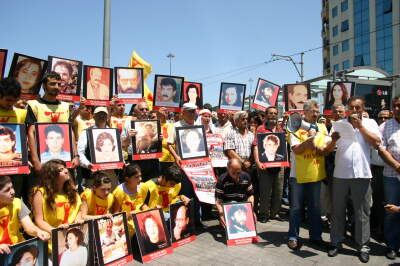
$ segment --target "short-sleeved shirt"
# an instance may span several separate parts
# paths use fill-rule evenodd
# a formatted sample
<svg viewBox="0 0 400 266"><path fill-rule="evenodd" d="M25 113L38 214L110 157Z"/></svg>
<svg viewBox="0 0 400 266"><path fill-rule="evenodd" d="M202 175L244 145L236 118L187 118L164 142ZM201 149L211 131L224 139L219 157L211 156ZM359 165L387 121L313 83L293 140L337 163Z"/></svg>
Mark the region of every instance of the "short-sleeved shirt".
<svg viewBox="0 0 400 266"><path fill-rule="evenodd" d="M18 217L20 220L29 215L30 215L31 212L22 200L21 201L21 208L19 214L18 212Z"/></svg>
<svg viewBox="0 0 400 266"><path fill-rule="evenodd" d="M382 145L393 157L396 161L400 162L400 123L394 118L387 121L380 126L380 130L382 134ZM400 175L395 169L388 165L389 164L384 163L384 168L383 175L390 177L396 177L400 180Z"/></svg>
<svg viewBox="0 0 400 266"><path fill-rule="evenodd" d="M219 180L216 185L215 194L216 199L222 200L222 202L240 202L247 201L248 198L254 194L253 188L250 177L247 173L243 172L240 174L239 179L237 183L233 180L231 176L227 173L222 174Z"/></svg>
<svg viewBox="0 0 400 266"><path fill-rule="evenodd" d="M254 139L254 134L250 131L248 130L244 136L241 135L237 129L232 129L227 135L224 141L224 150L234 150L242 159L246 160L250 158L251 154L251 150Z"/></svg>
<svg viewBox="0 0 400 266"><path fill-rule="evenodd" d="M168 139L168 143L173 144L177 143L176 142L176 133L175 128L180 127L192 126L189 124L184 120L180 120L180 121L174 123L173 125L174 126L170 128Z"/></svg>

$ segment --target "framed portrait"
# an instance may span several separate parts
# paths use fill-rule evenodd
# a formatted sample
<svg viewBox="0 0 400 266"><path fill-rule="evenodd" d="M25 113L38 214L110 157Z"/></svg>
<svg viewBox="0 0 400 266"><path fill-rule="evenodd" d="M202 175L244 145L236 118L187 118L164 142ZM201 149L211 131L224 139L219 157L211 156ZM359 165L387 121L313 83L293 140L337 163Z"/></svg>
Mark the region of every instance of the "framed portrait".
<svg viewBox="0 0 400 266"><path fill-rule="evenodd" d="M377 119L378 113L382 110L391 110L392 96L392 86L386 86L378 84L371 84L357 83L355 86L355 95L363 97L365 100L365 111L367 111L371 119Z"/></svg>
<svg viewBox="0 0 400 266"><path fill-rule="evenodd" d="M13 59L10 69L9 74L10 77L14 77L21 85L21 98L27 100L35 99L38 97L41 86L41 81L46 70L47 66L47 61L37 58L17 53L15 53Z"/></svg>
<svg viewBox="0 0 400 266"><path fill-rule="evenodd" d="M193 125L195 126L179 127L175 128L176 131L178 150L182 160L193 159L208 157L209 155L207 147L207 143L204 128L202 125Z"/></svg>
<svg viewBox="0 0 400 266"><path fill-rule="evenodd" d="M143 68L116 67L115 68L115 92L118 96L118 102L128 104L136 104L143 100L144 91L144 87Z"/></svg>
<svg viewBox="0 0 400 266"><path fill-rule="evenodd" d="M0 80L4 77L5 67L6 66L7 54L8 50L4 49L0 49Z"/></svg>
<svg viewBox="0 0 400 266"><path fill-rule="evenodd" d="M169 205L170 216L170 229L169 231L171 235L171 241L174 248L178 247L184 244L186 244L196 239L195 232L194 209L193 200L191 200L187 206L181 201Z"/></svg>
<svg viewBox="0 0 400 266"><path fill-rule="evenodd" d="M87 266L94 265L94 245L93 226L92 221L87 221L82 224L73 224L66 228L57 228L52 230L52 260L53 266L74 265L85 265Z"/></svg>
<svg viewBox="0 0 400 266"><path fill-rule="evenodd" d="M143 263L157 258L167 254L172 253L171 243L169 237L164 219L163 213L161 209L152 209L150 210L133 214L133 219L136 230L136 235L138 242L141 256Z"/></svg>
<svg viewBox="0 0 400 266"><path fill-rule="evenodd" d="M82 96L86 99L84 105L102 106L109 106L112 96L113 72L113 68L106 68L102 67L85 65L84 67L83 90Z"/></svg>
<svg viewBox="0 0 400 266"><path fill-rule="evenodd" d="M280 86L273 83L269 81L259 78L258 80L253 102L252 107L256 109L260 110L264 112L269 106L276 106L278 97L280 90Z"/></svg>
<svg viewBox="0 0 400 266"><path fill-rule="evenodd" d="M230 83L221 83L219 102L219 112L234 111L238 111L243 110L244 104L245 93L246 89L246 85L244 84Z"/></svg>
<svg viewBox="0 0 400 266"><path fill-rule="evenodd" d="M227 244L230 245L246 244L256 242L257 236L255 220L253 215L252 206L251 202L240 202L238 203L229 203L223 204L224 217L226 224L226 228Z"/></svg>
<svg viewBox="0 0 400 266"><path fill-rule="evenodd" d="M185 103L191 103L195 104L198 108L198 109L202 109L203 107L203 96L202 83L190 82L184 82L183 91L183 98L182 105Z"/></svg>
<svg viewBox="0 0 400 266"><path fill-rule="evenodd" d="M342 104L346 107L348 99L354 95L354 87L355 83L353 82L328 82L327 85L327 89L325 97L324 114L330 115L332 112L332 106L335 104Z"/></svg>
<svg viewBox="0 0 400 266"><path fill-rule="evenodd" d="M162 157L162 141L160 141L161 131L160 124L160 120L131 120L131 128L137 131L136 135L132 138L133 158L135 160L153 159Z"/></svg>
<svg viewBox="0 0 400 266"><path fill-rule="evenodd" d="M72 131L70 123L35 123L36 134L37 152L41 163L44 163L50 160L55 159L59 159L65 161L67 165L67 167L71 167L73 157L72 144Z"/></svg>
<svg viewBox="0 0 400 266"><path fill-rule="evenodd" d="M48 248L47 241L43 241L38 238L32 238L32 239L10 246L10 254L0 254L0 265L7 266L25 265L42 266L48 266Z"/></svg>
<svg viewBox="0 0 400 266"><path fill-rule="evenodd" d="M270 133L257 133L257 139L258 155L260 162L263 166L270 167L289 167L287 148L286 135L284 132L278 133L274 132L274 133L268 132Z"/></svg>
<svg viewBox="0 0 400 266"><path fill-rule="evenodd" d="M94 220L94 230L97 254L98 254L98 261L100 265L124 265L132 261L133 259L131 244L129 237L126 214L124 212L122 213L113 214L111 219L106 217Z"/></svg>
<svg viewBox="0 0 400 266"><path fill-rule="evenodd" d="M24 174L28 174L30 172L28 164L27 141L26 128L24 124L12 123L9 124L5 123L0 125L0 146L2 147L2 151L0 154L0 175Z"/></svg>
<svg viewBox="0 0 400 266"><path fill-rule="evenodd" d="M286 84L285 83L284 88L285 110L289 112L289 113L294 111L297 112L303 112L304 108L304 102L311 98L310 85L308 84L302 83L298 83L296 84Z"/></svg>
<svg viewBox="0 0 400 266"><path fill-rule="evenodd" d="M61 77L60 95L58 95L58 99L66 101L71 101L80 102L80 95L82 75L82 62L80 61L69 59L52 56L48 56L48 72L53 71L57 72Z"/></svg>
<svg viewBox="0 0 400 266"><path fill-rule="evenodd" d="M167 111L178 112L180 111L180 104L182 88L183 88L184 78L175 76L155 75L154 88L153 109L157 110L161 107L166 107Z"/></svg>
<svg viewBox="0 0 400 266"><path fill-rule="evenodd" d="M113 128L91 128L87 130L89 137L89 145L91 160L94 169L102 170L113 169L118 169L123 167L123 161L121 144L120 135L120 130Z"/></svg>

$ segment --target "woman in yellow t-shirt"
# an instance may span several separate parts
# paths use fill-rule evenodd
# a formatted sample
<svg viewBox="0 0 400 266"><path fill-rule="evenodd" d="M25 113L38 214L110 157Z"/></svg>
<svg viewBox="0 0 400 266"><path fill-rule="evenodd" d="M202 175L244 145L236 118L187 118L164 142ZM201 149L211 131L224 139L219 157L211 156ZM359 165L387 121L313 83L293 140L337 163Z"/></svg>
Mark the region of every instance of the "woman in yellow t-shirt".
<svg viewBox="0 0 400 266"><path fill-rule="evenodd" d="M111 192L112 190L112 182L111 178L107 176L104 172L96 172L92 174L92 178L94 181L93 187L91 189L87 188L81 194L82 205L81 206L81 215L84 220L87 220L100 218L106 215L110 215L110 212L113 205L114 198Z"/></svg>

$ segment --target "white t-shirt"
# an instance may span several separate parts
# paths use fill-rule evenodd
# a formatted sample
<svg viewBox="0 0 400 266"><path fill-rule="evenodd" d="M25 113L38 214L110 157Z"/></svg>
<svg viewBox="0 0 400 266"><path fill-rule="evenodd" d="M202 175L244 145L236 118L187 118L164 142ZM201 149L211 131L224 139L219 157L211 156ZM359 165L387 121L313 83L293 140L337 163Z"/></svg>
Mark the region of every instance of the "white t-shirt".
<svg viewBox="0 0 400 266"><path fill-rule="evenodd" d="M68 249L62 254L60 261L60 266L86 266L87 264L88 257L87 248L83 246L79 246L75 251L70 251L72 250Z"/></svg>

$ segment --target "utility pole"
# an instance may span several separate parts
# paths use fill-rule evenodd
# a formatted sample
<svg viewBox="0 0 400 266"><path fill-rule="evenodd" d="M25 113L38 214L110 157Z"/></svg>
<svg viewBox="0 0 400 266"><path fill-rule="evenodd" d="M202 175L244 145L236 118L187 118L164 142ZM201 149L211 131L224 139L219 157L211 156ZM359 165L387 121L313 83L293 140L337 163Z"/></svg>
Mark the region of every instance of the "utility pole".
<svg viewBox="0 0 400 266"><path fill-rule="evenodd" d="M248 81L250 86L248 102L249 104L249 109L248 109L249 111L251 107L252 95L252 84L254 80L250 77Z"/></svg>
<svg viewBox="0 0 400 266"><path fill-rule="evenodd" d="M168 59L169 57L169 63L170 73L170 77L172 74L172 59L175 58L175 55L171 53L170 52L167 56Z"/></svg>
<svg viewBox="0 0 400 266"><path fill-rule="evenodd" d="M103 61L102 63L103 67L109 67L110 65L110 22L111 0L104 0L104 12L103 33Z"/></svg>
<svg viewBox="0 0 400 266"><path fill-rule="evenodd" d="M291 56L284 55L272 54L272 59L270 60L282 60L291 62L294 66L300 78L300 81L303 82L304 78L304 63L303 59L304 55L304 52L300 53L300 62L295 62ZM297 65L300 65L300 71L299 69Z"/></svg>

